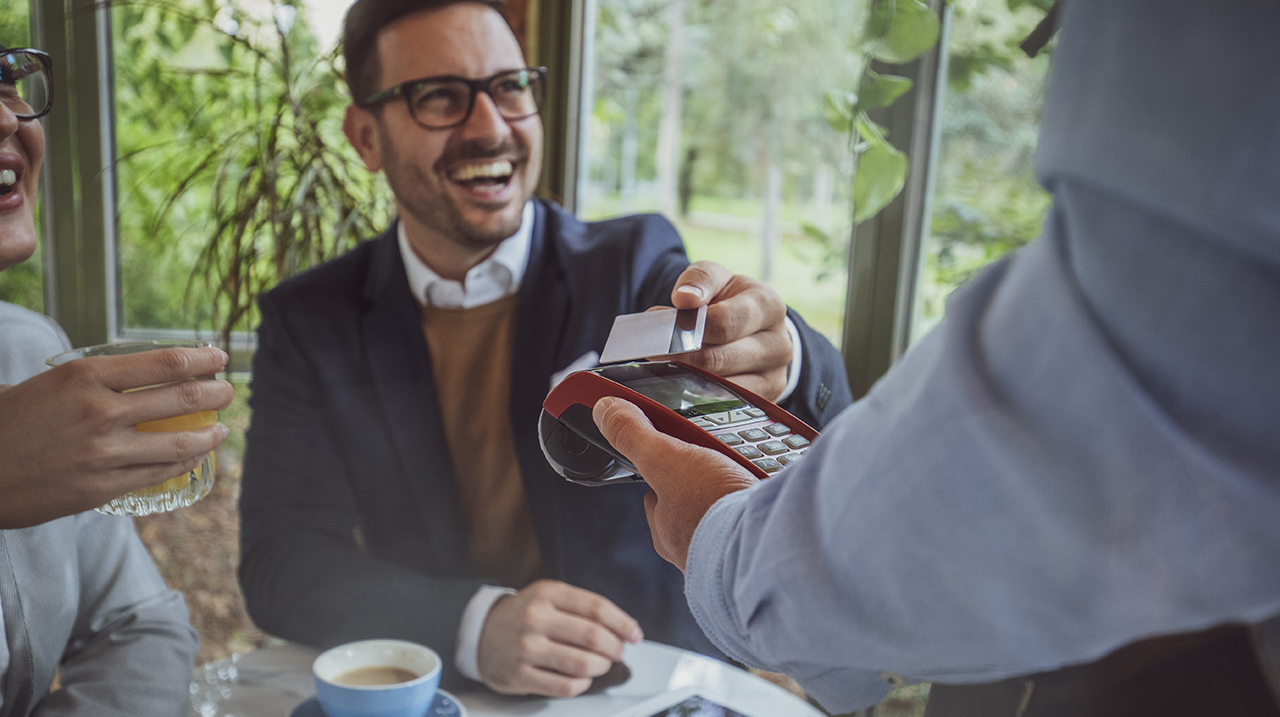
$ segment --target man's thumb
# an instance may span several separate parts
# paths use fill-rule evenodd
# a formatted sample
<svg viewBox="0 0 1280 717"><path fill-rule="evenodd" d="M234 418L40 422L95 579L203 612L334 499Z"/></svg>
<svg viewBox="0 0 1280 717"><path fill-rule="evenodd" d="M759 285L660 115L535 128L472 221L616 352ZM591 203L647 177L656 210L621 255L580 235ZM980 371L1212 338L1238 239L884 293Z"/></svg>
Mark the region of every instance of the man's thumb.
<svg viewBox="0 0 1280 717"><path fill-rule="evenodd" d="M634 463L645 453L645 446L656 440L661 440L662 436L638 407L626 400L614 397L604 397L597 401L593 409L593 418L605 439L616 449Z"/></svg>

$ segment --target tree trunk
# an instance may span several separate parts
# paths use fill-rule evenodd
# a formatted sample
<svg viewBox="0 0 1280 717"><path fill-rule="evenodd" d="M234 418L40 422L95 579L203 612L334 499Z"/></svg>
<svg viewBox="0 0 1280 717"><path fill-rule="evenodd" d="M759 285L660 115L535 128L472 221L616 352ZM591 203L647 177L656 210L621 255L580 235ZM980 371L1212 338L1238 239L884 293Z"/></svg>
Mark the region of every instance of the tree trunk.
<svg viewBox="0 0 1280 717"><path fill-rule="evenodd" d="M686 0L670 0L667 10L668 22L668 36L664 60L664 86L662 113L660 121L656 161L660 211L670 218L675 218L677 211L682 122L684 36L685 32L685 10Z"/></svg>
<svg viewBox="0 0 1280 717"><path fill-rule="evenodd" d="M829 234L832 230L833 193L834 189L834 172L831 166L827 164L819 164L815 170L814 178L812 204L812 223Z"/></svg>
<svg viewBox="0 0 1280 717"><path fill-rule="evenodd" d="M626 113L623 124L623 133L621 141L620 182L620 202L619 211L623 214L629 213L635 198L638 149L638 128L637 124L638 104L638 89L633 85L628 87L625 92Z"/></svg>
<svg viewBox="0 0 1280 717"><path fill-rule="evenodd" d="M761 277L764 282L771 283L773 278L773 268L776 250L780 238L779 217L781 205L783 177L782 170L775 152L770 150L766 176L766 184L765 188L762 237L762 246L763 252Z"/></svg>

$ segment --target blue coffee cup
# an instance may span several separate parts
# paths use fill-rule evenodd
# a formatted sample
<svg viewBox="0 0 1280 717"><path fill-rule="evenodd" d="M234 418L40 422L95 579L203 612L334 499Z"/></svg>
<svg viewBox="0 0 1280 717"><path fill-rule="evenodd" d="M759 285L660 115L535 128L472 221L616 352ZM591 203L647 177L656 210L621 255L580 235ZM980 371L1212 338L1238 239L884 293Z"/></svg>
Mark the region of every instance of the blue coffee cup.
<svg viewBox="0 0 1280 717"><path fill-rule="evenodd" d="M415 643L397 640L366 640L341 645L322 653L313 663L317 700L327 717L423 717L435 698L441 674L441 658L432 649Z"/></svg>

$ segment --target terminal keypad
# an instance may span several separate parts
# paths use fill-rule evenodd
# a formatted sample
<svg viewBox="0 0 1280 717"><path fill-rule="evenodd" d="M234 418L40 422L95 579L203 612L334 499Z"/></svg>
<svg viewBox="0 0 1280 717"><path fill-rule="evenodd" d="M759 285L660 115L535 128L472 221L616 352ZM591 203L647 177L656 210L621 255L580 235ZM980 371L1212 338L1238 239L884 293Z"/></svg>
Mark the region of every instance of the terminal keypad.
<svg viewBox="0 0 1280 717"><path fill-rule="evenodd" d="M776 473L786 466L798 462L811 441L802 436L793 434L786 425L770 420L764 410L753 407L745 407L710 414L687 417L691 422L716 436L719 441L728 446L769 474Z"/></svg>

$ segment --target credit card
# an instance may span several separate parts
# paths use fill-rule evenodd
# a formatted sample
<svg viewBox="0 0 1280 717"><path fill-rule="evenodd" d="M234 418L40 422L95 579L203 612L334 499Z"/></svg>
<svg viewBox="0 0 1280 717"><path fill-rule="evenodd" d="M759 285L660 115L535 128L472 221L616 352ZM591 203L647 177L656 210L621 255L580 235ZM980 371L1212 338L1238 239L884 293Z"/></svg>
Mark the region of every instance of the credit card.
<svg viewBox="0 0 1280 717"><path fill-rule="evenodd" d="M697 309L683 310L667 307L645 312L617 316L600 358L600 363L607 364L649 358L657 358L699 350L702 346L706 319L707 307L703 306Z"/></svg>

